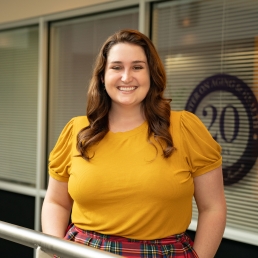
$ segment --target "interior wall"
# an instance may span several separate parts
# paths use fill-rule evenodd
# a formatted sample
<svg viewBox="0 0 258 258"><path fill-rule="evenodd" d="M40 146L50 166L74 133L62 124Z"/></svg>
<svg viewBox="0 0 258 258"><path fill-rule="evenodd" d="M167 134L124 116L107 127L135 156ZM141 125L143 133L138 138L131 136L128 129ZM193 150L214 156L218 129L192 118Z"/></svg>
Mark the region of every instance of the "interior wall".
<svg viewBox="0 0 258 258"><path fill-rule="evenodd" d="M59 12L80 8L92 5L95 5L107 2L111 2L115 0L54 0L46 0L42 1L36 0L7 0L9 1L4 0L0 0L0 24L8 23L31 18L38 17L45 15L53 14Z"/></svg>

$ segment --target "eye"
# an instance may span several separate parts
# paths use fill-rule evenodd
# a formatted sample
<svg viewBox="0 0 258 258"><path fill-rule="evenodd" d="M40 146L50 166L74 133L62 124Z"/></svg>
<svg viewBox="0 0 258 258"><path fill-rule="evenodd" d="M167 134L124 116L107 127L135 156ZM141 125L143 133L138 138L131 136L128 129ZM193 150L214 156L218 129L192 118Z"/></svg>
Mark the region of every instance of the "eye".
<svg viewBox="0 0 258 258"><path fill-rule="evenodd" d="M135 70L139 70L143 69L143 67L138 65L136 66L134 66L133 69Z"/></svg>
<svg viewBox="0 0 258 258"><path fill-rule="evenodd" d="M121 68L121 66L112 66L111 69L116 70L120 70Z"/></svg>

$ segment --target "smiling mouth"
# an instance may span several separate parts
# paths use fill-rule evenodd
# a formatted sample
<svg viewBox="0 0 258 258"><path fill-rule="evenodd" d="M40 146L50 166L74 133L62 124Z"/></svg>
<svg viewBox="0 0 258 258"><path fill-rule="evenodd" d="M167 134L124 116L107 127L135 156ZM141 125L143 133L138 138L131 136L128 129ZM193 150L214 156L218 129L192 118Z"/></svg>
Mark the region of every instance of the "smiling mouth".
<svg viewBox="0 0 258 258"><path fill-rule="evenodd" d="M132 87L134 86L130 87L124 87L120 86L122 87L117 87L117 89L121 91L128 92L135 90L137 87L136 86Z"/></svg>

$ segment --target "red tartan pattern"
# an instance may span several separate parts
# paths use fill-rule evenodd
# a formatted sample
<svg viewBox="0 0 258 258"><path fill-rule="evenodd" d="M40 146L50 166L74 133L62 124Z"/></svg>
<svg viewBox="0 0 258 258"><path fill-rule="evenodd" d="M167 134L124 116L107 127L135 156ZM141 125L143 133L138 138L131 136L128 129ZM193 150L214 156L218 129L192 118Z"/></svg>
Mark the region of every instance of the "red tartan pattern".
<svg viewBox="0 0 258 258"><path fill-rule="evenodd" d="M72 241L89 246L105 251L119 255L120 255L126 258L198 258L198 256L192 247L193 243L191 239L184 233L171 236L166 238L155 240L138 240L115 236L104 235L96 232L83 230L78 228L73 225L68 231L64 239Z"/></svg>

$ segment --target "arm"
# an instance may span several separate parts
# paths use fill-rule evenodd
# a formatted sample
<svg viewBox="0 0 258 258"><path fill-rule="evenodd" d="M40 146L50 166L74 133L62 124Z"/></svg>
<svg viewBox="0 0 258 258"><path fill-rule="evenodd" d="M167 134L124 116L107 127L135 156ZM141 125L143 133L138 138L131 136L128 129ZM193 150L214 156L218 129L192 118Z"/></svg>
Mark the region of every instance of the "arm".
<svg viewBox="0 0 258 258"><path fill-rule="evenodd" d="M200 258L210 258L214 257L222 239L225 227L226 221L226 203L224 193L223 181L222 168L220 167L203 175L195 177L194 180L195 194L194 194L199 214L198 218L198 222L194 244L194 248Z"/></svg>
<svg viewBox="0 0 258 258"><path fill-rule="evenodd" d="M70 216L71 209L73 202L68 192L68 183L58 181L50 177L47 192L44 201L42 209L42 228L44 233L52 235L58 237L63 238L65 234L66 229L68 225Z"/></svg>

